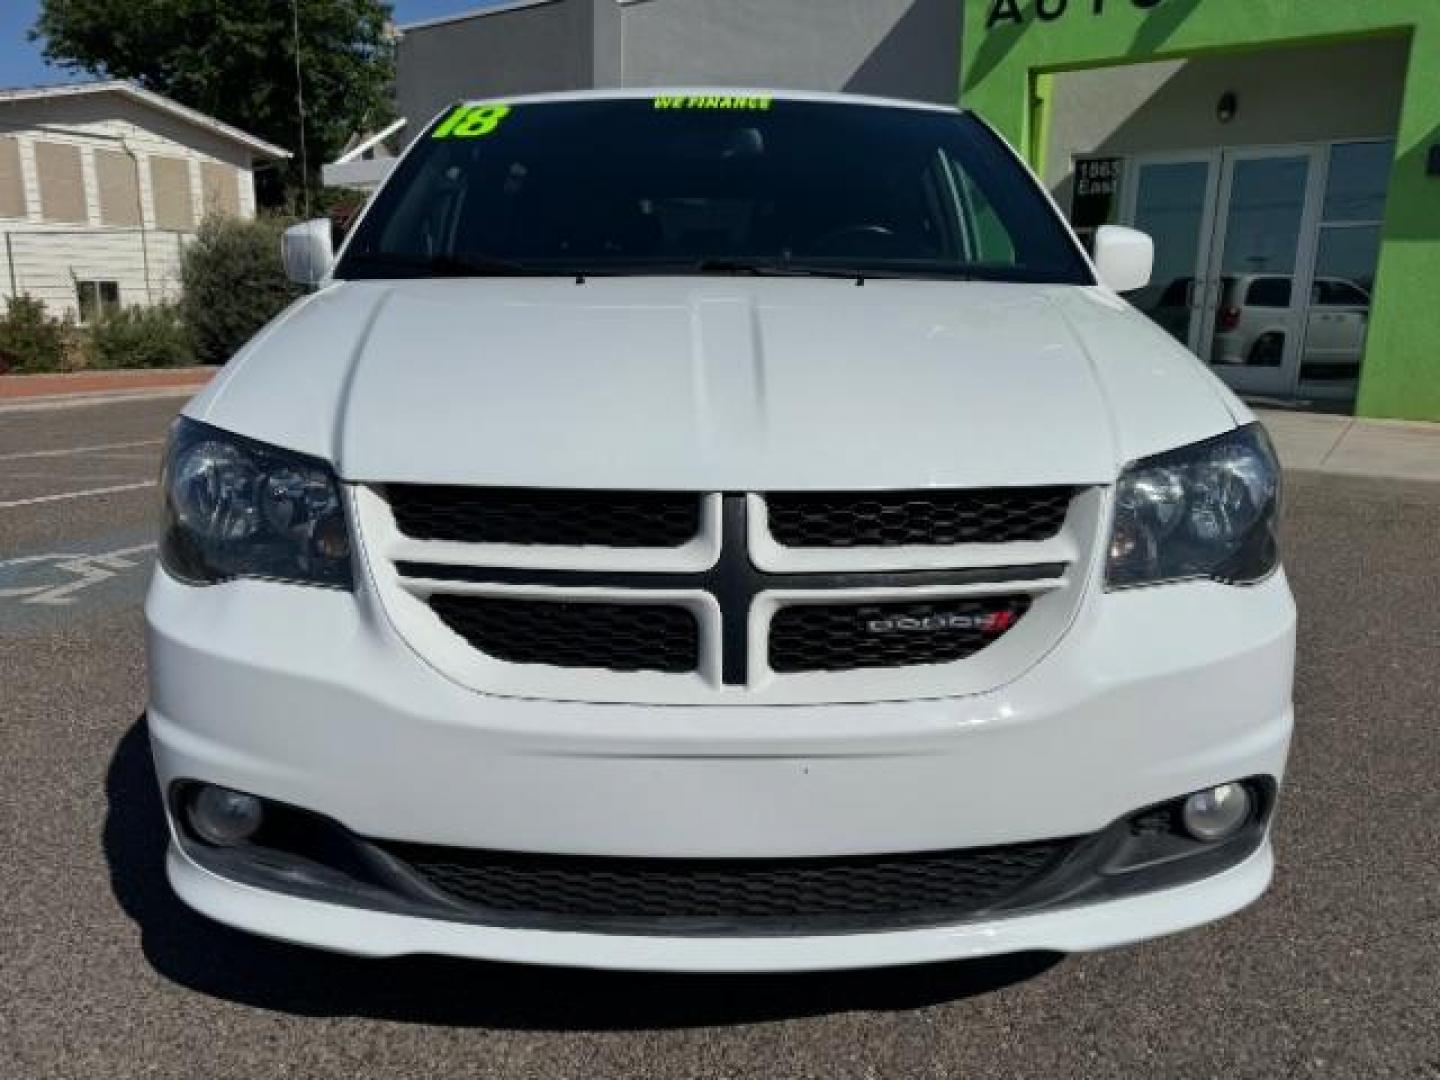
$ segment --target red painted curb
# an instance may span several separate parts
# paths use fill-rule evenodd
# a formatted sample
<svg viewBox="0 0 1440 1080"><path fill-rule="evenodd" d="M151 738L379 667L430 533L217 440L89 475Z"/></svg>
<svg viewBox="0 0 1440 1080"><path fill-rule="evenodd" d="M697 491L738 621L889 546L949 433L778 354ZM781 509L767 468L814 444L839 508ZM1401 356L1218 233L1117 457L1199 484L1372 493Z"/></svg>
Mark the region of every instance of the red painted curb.
<svg viewBox="0 0 1440 1080"><path fill-rule="evenodd" d="M146 389L182 389L204 386L219 369L206 367L200 368L130 371L79 372L55 374L13 375L0 376L0 400L7 400Z"/></svg>

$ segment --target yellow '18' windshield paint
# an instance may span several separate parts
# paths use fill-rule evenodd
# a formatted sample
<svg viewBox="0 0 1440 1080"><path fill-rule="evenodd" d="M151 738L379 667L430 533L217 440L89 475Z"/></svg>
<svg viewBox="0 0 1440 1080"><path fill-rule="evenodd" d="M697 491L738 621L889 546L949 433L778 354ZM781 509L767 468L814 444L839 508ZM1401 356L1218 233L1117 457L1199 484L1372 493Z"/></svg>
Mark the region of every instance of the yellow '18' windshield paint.
<svg viewBox="0 0 1440 1080"><path fill-rule="evenodd" d="M436 139L481 137L492 133L512 110L511 106L491 104L464 104L455 107L432 132L431 137ZM768 111L772 104L772 97L760 95L692 95L688 96L658 96L652 99L653 108L657 110Z"/></svg>
<svg viewBox="0 0 1440 1080"><path fill-rule="evenodd" d="M466 104L458 106L433 131L432 138L473 138L491 134L503 119L512 111L509 105Z"/></svg>
<svg viewBox="0 0 1440 1080"><path fill-rule="evenodd" d="M653 99L654 109L761 111L765 111L771 108L772 99L768 96L696 95L698 96L658 96Z"/></svg>

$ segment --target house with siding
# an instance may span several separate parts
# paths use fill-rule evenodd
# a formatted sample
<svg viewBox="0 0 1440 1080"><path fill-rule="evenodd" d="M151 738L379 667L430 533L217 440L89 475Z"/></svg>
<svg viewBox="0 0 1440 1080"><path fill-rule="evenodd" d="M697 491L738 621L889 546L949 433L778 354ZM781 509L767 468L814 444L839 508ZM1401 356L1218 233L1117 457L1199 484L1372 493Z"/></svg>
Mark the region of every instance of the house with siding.
<svg viewBox="0 0 1440 1080"><path fill-rule="evenodd" d="M125 81L112 80L64 86L0 90L0 305L10 295L29 294L43 301L54 316L70 315L83 322L109 307L153 304L178 297L180 254L204 216L214 214L255 215L254 170L290 155L284 150L225 123Z"/></svg>

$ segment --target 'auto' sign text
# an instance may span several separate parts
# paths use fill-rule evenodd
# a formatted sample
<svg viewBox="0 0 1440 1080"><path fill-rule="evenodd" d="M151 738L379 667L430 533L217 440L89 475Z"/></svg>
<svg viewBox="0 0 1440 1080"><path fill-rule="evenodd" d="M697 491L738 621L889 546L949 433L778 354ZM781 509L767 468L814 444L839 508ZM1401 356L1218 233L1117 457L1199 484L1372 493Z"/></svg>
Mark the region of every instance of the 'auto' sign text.
<svg viewBox="0 0 1440 1080"><path fill-rule="evenodd" d="M1110 6L1125 2L1125 0L1036 0L1035 17L1042 22L1052 22L1072 11L1088 9L1093 15L1103 15ZM987 30L992 29L999 24L1024 25L1025 15L1021 8L1021 0L992 0L991 6L986 25ZM1142 10L1156 8L1164 0L1127 0L1134 7Z"/></svg>

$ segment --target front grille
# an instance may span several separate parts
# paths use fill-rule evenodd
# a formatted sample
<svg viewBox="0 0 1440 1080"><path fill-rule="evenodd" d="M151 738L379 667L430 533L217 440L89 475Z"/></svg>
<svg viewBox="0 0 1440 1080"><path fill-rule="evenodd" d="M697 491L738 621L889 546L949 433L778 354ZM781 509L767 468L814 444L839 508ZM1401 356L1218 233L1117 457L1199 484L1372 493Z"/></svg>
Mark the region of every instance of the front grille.
<svg viewBox="0 0 1440 1080"><path fill-rule="evenodd" d="M622 548L662 548L683 546L699 533L701 497L691 493L578 491L549 489L516 489L398 484L387 487L386 493L399 530L414 539L522 545L604 546Z"/></svg>
<svg viewBox="0 0 1440 1080"><path fill-rule="evenodd" d="M630 672L646 671L680 673L697 670L699 650L696 620L688 609L673 605L556 601L436 594L429 604L443 622L477 649L493 657L513 663Z"/></svg>
<svg viewBox="0 0 1440 1080"><path fill-rule="evenodd" d="M771 620L768 663L776 672L841 671L865 668L888 668L954 662L975 654L1007 632L1030 607L1028 595L925 602L796 605L780 609Z"/></svg>
<svg viewBox="0 0 1440 1080"><path fill-rule="evenodd" d="M932 546L1045 540L1056 535L1062 527L1075 491L1068 487L1038 487L1032 488L866 493L798 493L770 494L766 499L771 534L782 546L804 548Z"/></svg>
<svg viewBox="0 0 1440 1080"><path fill-rule="evenodd" d="M1068 853L1077 841L1066 839L943 852L808 859L649 859L534 855L382 842L381 846L431 886L483 913L554 923L628 924L675 932L719 928L820 930L938 923L976 914L1010 900Z"/></svg>
<svg viewBox="0 0 1440 1080"><path fill-rule="evenodd" d="M1070 560L1090 558L1095 499L1072 488L838 495L770 495L736 492L614 492L397 486L357 493L363 527L374 536L374 550L392 553L384 567L413 600L394 612L403 632L423 651L430 634L442 650L431 662L465 685L518 697L653 704L811 703L942 696L986 690L1036 658L1062 633L1077 598ZM974 550L951 541L1040 535L1041 504L1071 544L996 543ZM925 557L878 556L874 543L908 543L920 536L936 544ZM776 547L775 538L858 546L826 552ZM405 535L493 543L450 550L404 539ZM1023 616L1023 635L968 664ZM867 671L913 669L911 680L859 677ZM815 527L844 517L851 523L825 539ZM493 544L555 544L550 550ZM1031 613L1032 599L1057 597Z"/></svg>

